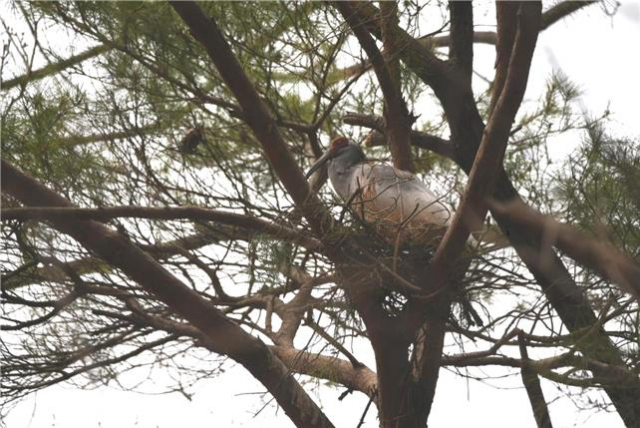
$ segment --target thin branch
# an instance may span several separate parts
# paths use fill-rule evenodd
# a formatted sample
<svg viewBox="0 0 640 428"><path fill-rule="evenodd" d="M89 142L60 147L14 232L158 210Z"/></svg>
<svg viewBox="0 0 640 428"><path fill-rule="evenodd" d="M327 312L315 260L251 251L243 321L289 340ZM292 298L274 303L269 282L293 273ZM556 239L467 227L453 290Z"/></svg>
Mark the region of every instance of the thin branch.
<svg viewBox="0 0 640 428"><path fill-rule="evenodd" d="M349 113L343 117L344 123L354 126L361 126L375 130L365 139L365 145L369 147L373 147L386 144L387 140L384 134L384 127L381 125L382 119L372 115ZM454 159L454 149L453 144L449 141L439 137L421 132L412 130L410 134L410 142L412 146L431 151L449 159Z"/></svg>
<svg viewBox="0 0 640 428"><path fill-rule="evenodd" d="M310 315L305 318L305 323L330 344L345 356L349 361L355 369L365 366L339 342L324 331L324 329L317 324Z"/></svg>
<svg viewBox="0 0 640 428"><path fill-rule="evenodd" d="M20 322L12 320L15 323L11 325L1 325L0 330L22 330L35 325L42 324L55 316L73 303L85 293L75 288L72 291L55 301L46 306L52 306L52 310L42 316L28 321ZM14 299L11 295L5 295L3 290L3 296L7 303L15 303L19 302L28 306L32 306L26 303L23 299L18 298Z"/></svg>
<svg viewBox="0 0 640 428"><path fill-rule="evenodd" d="M127 139L132 137L151 134L155 131L158 131L158 125L154 124L148 126L138 127L121 131L106 133L102 133L87 135L75 135L64 137L59 141L61 145L70 147L90 144L99 142L120 140Z"/></svg>
<svg viewBox="0 0 640 428"><path fill-rule="evenodd" d="M104 221L122 217L171 220L183 219L215 222L268 234L273 237L296 242L311 249L318 249L322 247L321 242L313 238L305 236L300 232L285 226L254 217L230 212L197 207L161 207L117 206L115 207L94 208L42 207L26 207L5 209L1 212L3 220L25 220L29 219L52 220L89 220Z"/></svg>
<svg viewBox="0 0 640 428"><path fill-rule="evenodd" d="M173 240L152 245L138 244L138 246L157 260L161 261L172 257L186 250L192 250L223 241L239 239L247 241L253 237L254 233L247 233L242 229L232 226L221 226L216 228L208 227L206 232L202 232ZM63 282L66 278L61 270L54 265L46 264L25 275L19 275L2 282L3 288L7 290L13 290L40 281ZM86 274L98 271L105 271L111 268L103 261L95 257L87 257L65 263L68 267L79 274Z"/></svg>
<svg viewBox="0 0 640 428"><path fill-rule="evenodd" d="M546 29L557 22L582 8L599 3L599 1L586 1L566 0L568 1L563 1L555 5L543 13L541 21L541 31Z"/></svg>
<svg viewBox="0 0 640 428"><path fill-rule="evenodd" d="M545 30L554 24L578 10L590 5L600 3L597 1L582 1L568 0L557 4L542 14L541 25L541 31ZM445 34L443 35L431 35L421 36L415 39L421 46L427 49L450 47L451 43L451 34ZM472 43L496 45L497 41L497 33L492 31L477 31L472 33ZM337 72L342 74L346 79L359 73L368 71L371 67L371 62L369 60L341 69ZM464 3L454 1L450 3Z"/></svg>
<svg viewBox="0 0 640 428"><path fill-rule="evenodd" d="M419 37L417 40L423 45L428 48L433 48L450 47L451 34L446 34L445 35L441 35L426 37ZM473 43L495 45L497 36L495 32L489 31L478 31L473 33L472 39Z"/></svg>
<svg viewBox="0 0 640 428"><path fill-rule="evenodd" d="M66 69L79 64L86 60L97 56L109 51L111 47L104 45L98 45L74 56L46 66L34 71L30 71L23 75L16 77L4 82L0 85L2 91L6 91L14 87L28 84L29 83L60 72Z"/></svg>
<svg viewBox="0 0 640 428"><path fill-rule="evenodd" d="M364 420L373 401L375 397L376 396L371 396L364 410L362 415L356 428L360 428L364 423Z"/></svg>

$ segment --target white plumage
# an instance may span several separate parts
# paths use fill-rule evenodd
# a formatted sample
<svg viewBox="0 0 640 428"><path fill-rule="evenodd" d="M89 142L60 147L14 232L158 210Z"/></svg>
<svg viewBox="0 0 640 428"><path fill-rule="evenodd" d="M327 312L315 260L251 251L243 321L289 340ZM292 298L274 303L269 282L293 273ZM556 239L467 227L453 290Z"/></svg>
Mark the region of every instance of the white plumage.
<svg viewBox="0 0 640 428"><path fill-rule="evenodd" d="M451 217L451 212L423 182L409 172L399 170L389 164L367 160L360 147L354 144L349 144L347 138L339 137L333 141L329 150L308 172L307 177L324 163L329 161L328 170L329 178L335 191L345 202L349 203L356 215L373 228L390 243L394 244L408 242L415 244L428 244L433 242L444 234Z"/></svg>

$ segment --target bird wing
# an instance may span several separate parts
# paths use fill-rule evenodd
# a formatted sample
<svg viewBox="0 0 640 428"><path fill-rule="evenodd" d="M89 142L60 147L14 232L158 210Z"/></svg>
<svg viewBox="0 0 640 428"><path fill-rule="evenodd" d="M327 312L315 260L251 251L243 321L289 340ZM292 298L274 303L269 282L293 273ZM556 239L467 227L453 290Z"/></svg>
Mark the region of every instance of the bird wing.
<svg viewBox="0 0 640 428"><path fill-rule="evenodd" d="M355 213L366 222L375 226L382 235L393 241L397 239L417 241L431 240L436 235L440 235L449 223L451 215L450 211L438 199L424 183L412 174L397 169L390 165L382 163L364 163L351 167L347 172L349 187L347 194L341 194L344 200L351 201Z"/></svg>

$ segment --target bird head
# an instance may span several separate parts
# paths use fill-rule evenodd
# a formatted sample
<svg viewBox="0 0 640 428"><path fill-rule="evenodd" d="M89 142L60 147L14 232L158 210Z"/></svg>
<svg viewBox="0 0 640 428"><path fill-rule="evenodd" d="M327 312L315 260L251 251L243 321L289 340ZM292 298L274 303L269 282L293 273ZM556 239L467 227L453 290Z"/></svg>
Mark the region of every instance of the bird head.
<svg viewBox="0 0 640 428"><path fill-rule="evenodd" d="M312 165L305 175L307 179L327 162L339 156L348 155L352 152L354 152L354 164L364 159L364 155L360 147L354 144L349 142L349 139L343 136L341 136L333 139L328 150L318 159L314 165Z"/></svg>

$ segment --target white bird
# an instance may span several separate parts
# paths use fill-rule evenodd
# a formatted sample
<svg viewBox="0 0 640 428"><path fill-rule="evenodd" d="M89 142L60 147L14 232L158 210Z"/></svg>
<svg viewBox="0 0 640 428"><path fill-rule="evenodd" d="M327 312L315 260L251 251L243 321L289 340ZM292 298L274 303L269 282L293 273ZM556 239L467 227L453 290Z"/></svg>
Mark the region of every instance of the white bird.
<svg viewBox="0 0 640 428"><path fill-rule="evenodd" d="M367 160L365 154L358 145L350 143L346 137L338 137L332 141L329 150L307 171L306 178L310 176L323 165L328 162L328 173L332 186L341 199L350 205L356 215L369 225L389 243L396 246L406 242L414 245L421 244L437 245L438 239L442 237L451 219L451 212L425 184L411 173L397 169L386 163Z"/></svg>

